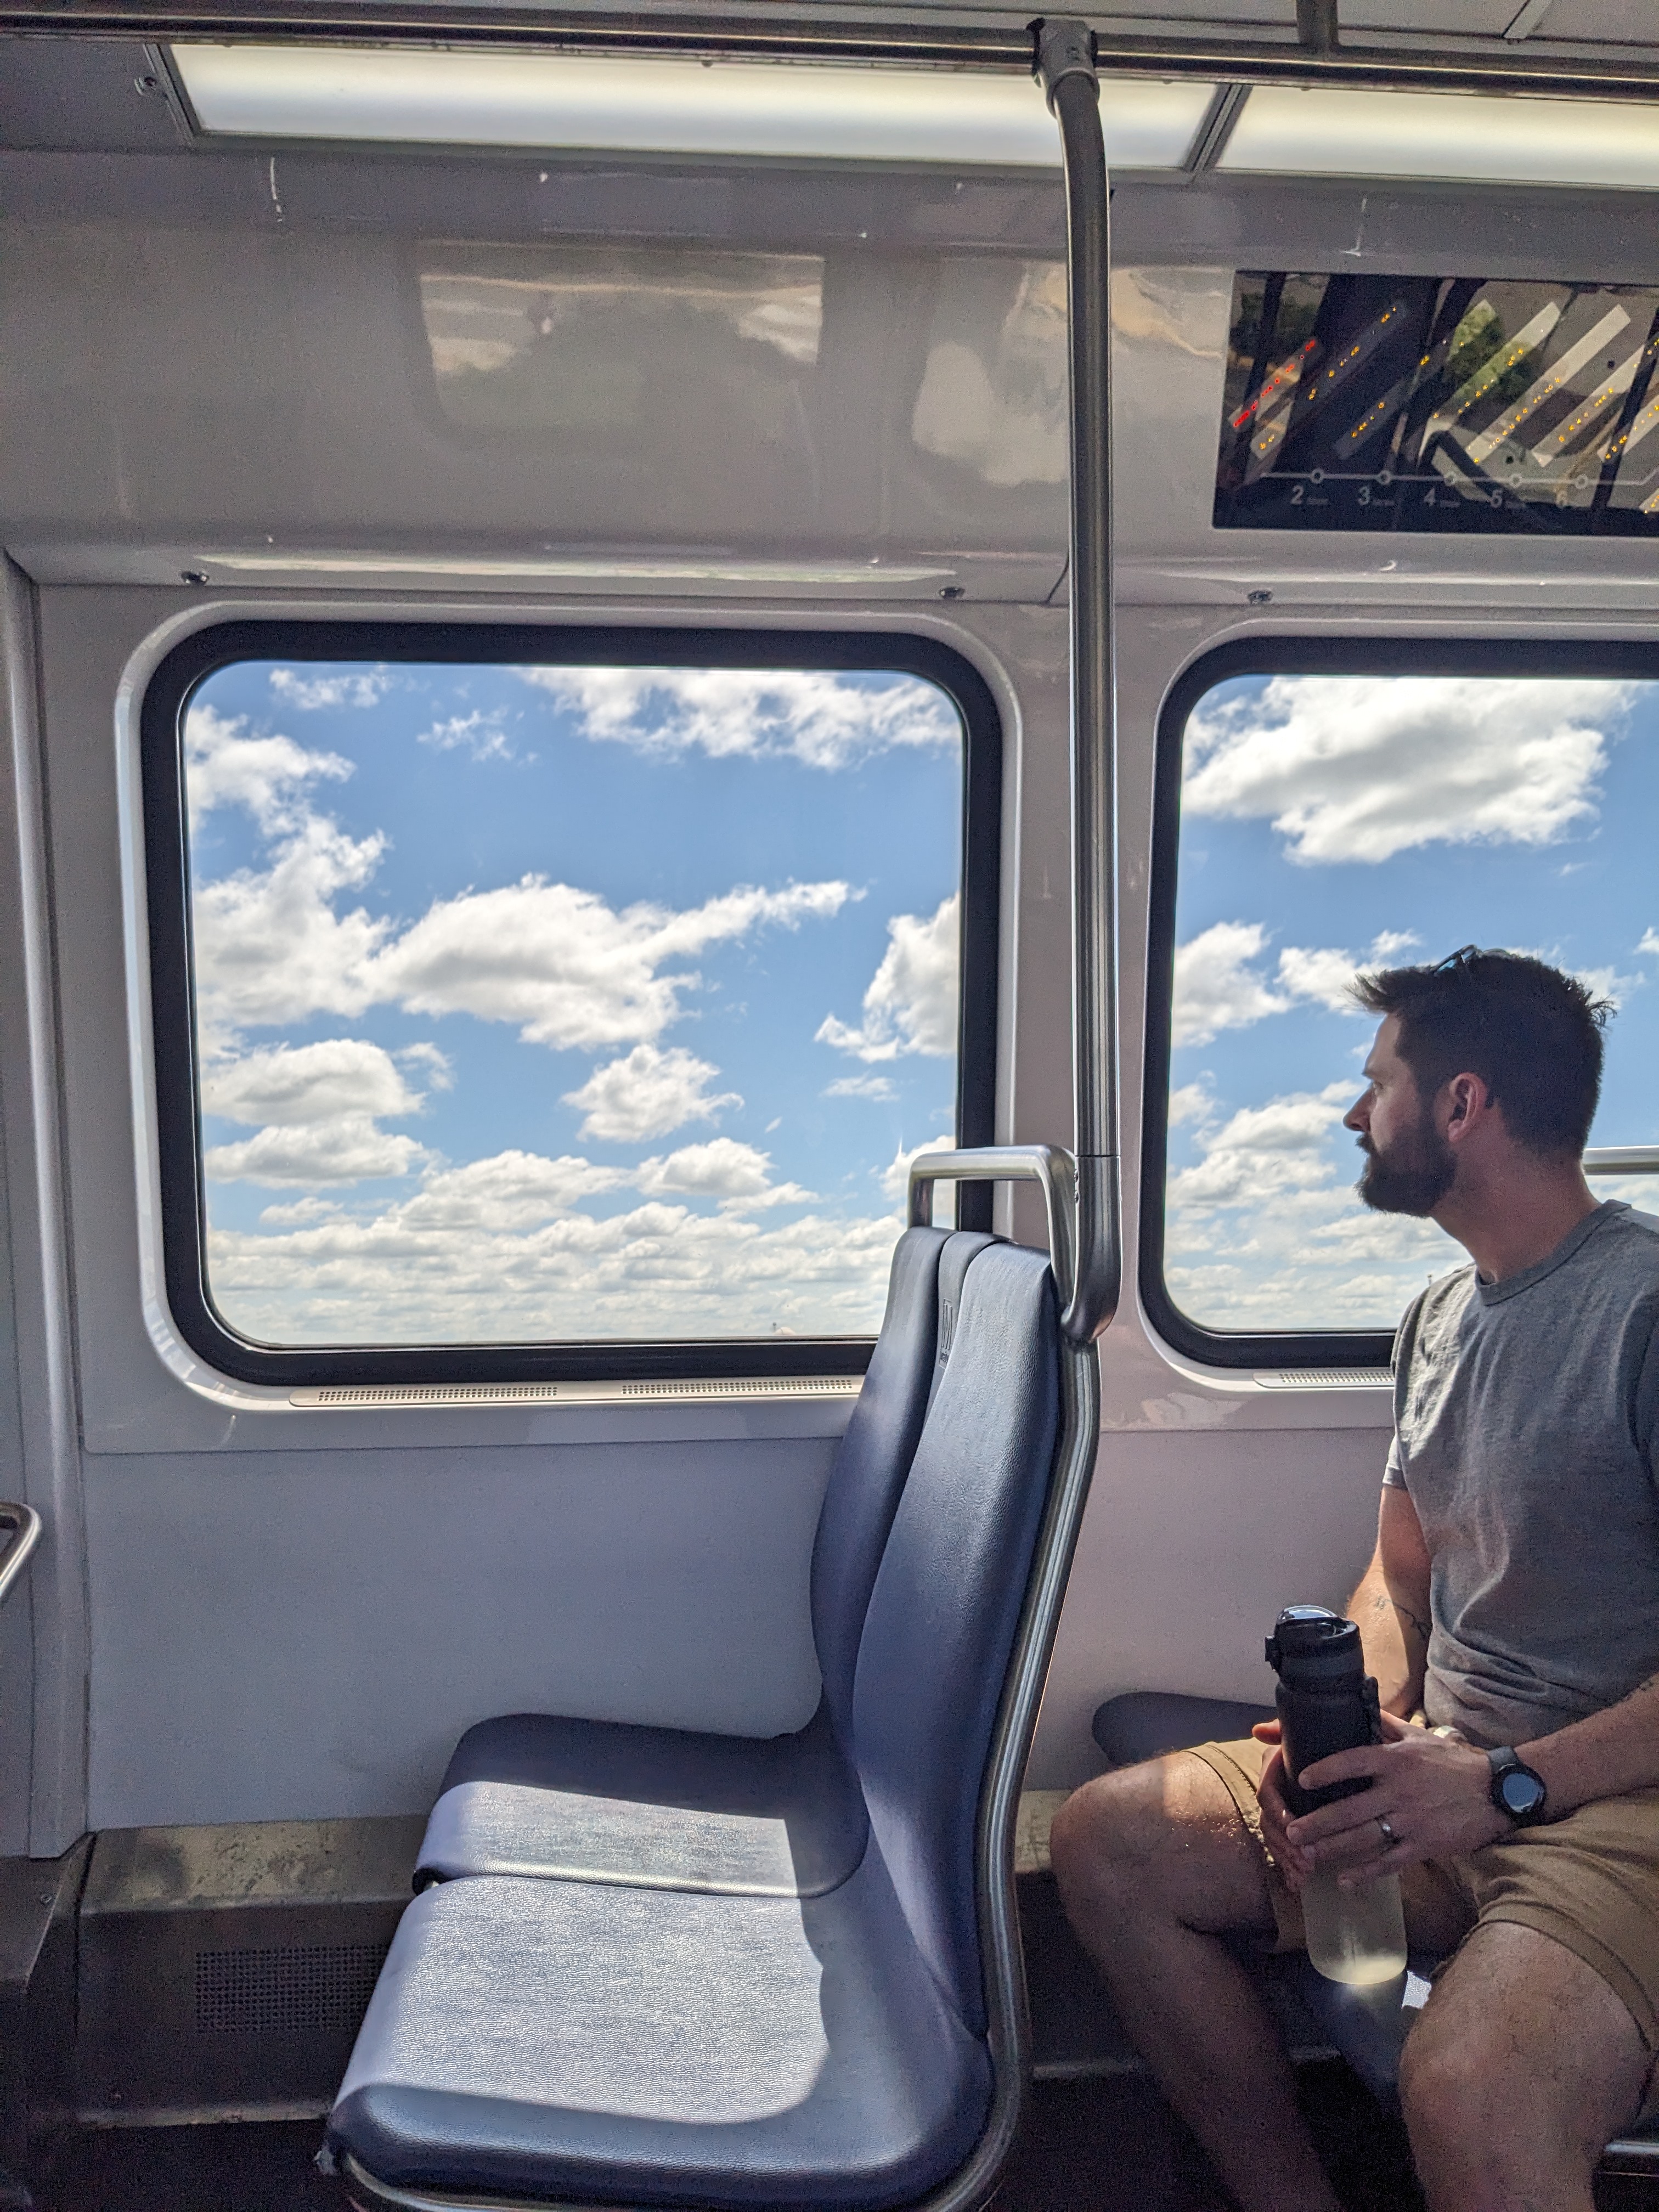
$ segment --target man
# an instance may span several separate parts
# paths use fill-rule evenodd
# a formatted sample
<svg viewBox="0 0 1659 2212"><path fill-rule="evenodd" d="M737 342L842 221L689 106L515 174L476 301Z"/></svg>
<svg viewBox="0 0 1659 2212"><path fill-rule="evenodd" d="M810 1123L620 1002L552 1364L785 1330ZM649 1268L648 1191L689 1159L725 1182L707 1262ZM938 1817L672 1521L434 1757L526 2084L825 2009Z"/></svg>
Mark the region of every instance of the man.
<svg viewBox="0 0 1659 2212"><path fill-rule="evenodd" d="M1110 1987L1124 2024L1248 2212L1338 2212L1297 2109L1290 2067L1264 2004L1223 1936L1253 1932L1271 1949L1301 1943L1298 1889L1311 1871L1400 1875L1413 1943L1452 1954L1405 2046L1400 2087L1416 2162L1432 2212L1592 2212L1591 2177L1606 2142L1659 2106L1659 1221L1591 1196L1579 1162L1599 1093L1605 1003L1541 961L1468 947L1443 963L1361 976L1355 996L1382 1020L1347 1125L1366 1157L1360 1193L1376 1209L1431 1218L1467 1249L1474 1264L1430 1285L1407 1310L1396 1346L1395 1417L1373 1561L1351 1604L1384 1708L1384 1743L1310 1767L1310 1786L1363 1776L1371 1788L1298 1820L1287 1812L1274 1723L1249 1742L1206 1746L1103 1777L1074 1795L1054 1822L1053 1862L1069 1917Z"/></svg>

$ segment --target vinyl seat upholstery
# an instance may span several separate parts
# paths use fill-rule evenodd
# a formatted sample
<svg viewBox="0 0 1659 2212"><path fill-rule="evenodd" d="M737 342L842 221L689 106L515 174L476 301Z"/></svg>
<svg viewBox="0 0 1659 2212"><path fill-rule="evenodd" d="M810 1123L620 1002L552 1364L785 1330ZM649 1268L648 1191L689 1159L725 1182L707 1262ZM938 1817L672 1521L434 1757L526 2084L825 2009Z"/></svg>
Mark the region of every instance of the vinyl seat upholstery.
<svg viewBox="0 0 1659 2212"><path fill-rule="evenodd" d="M853 1554L871 1560L866 1609L856 1566L846 1571L854 1601L827 1638L816 1560L814 1619L826 1662L820 1728L842 1752L868 1823L862 1855L843 1881L814 1893L542 1873L464 1873L425 1889L404 1913L329 2124L328 2147L365 2203L379 2184L449 2196L679 2206L824 2205L879 2212L925 2194L963 2165L985 2127L994 2091L975 1878L976 1813L1060 1437L1060 1348L1054 1282L1044 1255L981 1237L965 1255L947 1361L880 1541Z"/></svg>
<svg viewBox="0 0 1659 2212"><path fill-rule="evenodd" d="M531 1714L492 1718L466 1732L451 1760L417 1859L416 1885L487 1872L769 1894L819 1894L847 1878L860 1862L867 1832L863 1803L846 1755L854 1671L870 1590L928 1406L945 1370L968 1265L992 1239L977 1232L911 1228L896 1248L882 1330L826 1490L811 1561L811 1611L824 1697L805 1729L770 1740L725 1736Z"/></svg>

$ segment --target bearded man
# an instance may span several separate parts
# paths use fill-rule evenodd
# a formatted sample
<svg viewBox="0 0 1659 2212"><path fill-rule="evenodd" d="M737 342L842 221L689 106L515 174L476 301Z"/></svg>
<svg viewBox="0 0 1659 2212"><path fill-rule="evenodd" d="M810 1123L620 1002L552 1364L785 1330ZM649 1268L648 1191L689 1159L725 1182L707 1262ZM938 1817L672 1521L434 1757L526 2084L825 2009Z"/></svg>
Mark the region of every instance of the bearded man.
<svg viewBox="0 0 1659 2212"><path fill-rule="evenodd" d="M1580 1160L1599 1095L1606 1006L1576 980L1533 958L1468 947L1442 963L1364 975L1355 997L1382 1020L1347 1125L1367 1158L1359 1191L1377 1210L1431 1218L1468 1250L1473 1264L1431 1285L1407 1310L1395 1346L1395 1420L1373 1560L1350 1606L1382 1698L1384 1742L1318 1762L1300 1778L1310 1787L1363 1777L1370 1789L1297 1820L1285 1806L1276 1726L1106 1775L1075 1794L1054 1822L1052 1860L1070 1921L1109 1986L1124 2024L1247 2212L1340 2212L1298 2112L1289 2062L1254 1982L1224 1938L1249 1934L1280 1950L1303 1942L1297 1892L1313 1871L1400 1876L1413 1945L1450 1955L1404 2046L1400 2092L1415 2160L1433 2212L1593 2212L1592 2176L1605 2143L1659 2103L1659 1222L1589 1193Z"/></svg>

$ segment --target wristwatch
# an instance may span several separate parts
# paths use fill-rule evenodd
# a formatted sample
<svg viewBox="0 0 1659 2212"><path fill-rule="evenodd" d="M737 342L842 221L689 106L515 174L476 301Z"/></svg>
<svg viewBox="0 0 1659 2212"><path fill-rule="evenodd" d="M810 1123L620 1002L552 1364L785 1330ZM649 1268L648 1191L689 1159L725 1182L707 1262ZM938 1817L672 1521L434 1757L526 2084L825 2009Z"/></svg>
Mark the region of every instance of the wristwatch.
<svg viewBox="0 0 1659 2212"><path fill-rule="evenodd" d="M1486 1753L1492 1772L1490 1796L1494 1807L1505 1814L1517 1828L1535 1825L1544 1819L1547 1798L1547 1784L1538 1773L1521 1761L1513 1747L1497 1747Z"/></svg>

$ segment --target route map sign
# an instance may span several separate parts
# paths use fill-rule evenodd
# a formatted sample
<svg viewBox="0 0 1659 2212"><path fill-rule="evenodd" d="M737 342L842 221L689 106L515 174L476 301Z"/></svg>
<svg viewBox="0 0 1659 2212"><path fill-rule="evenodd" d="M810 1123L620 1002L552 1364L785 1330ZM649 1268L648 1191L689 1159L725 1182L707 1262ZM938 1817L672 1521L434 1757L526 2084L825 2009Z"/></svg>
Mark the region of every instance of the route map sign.
<svg viewBox="0 0 1659 2212"><path fill-rule="evenodd" d="M1480 279L1241 272L1235 277L1213 519L1216 527L1644 536L1659 530L1659 288Z"/></svg>

